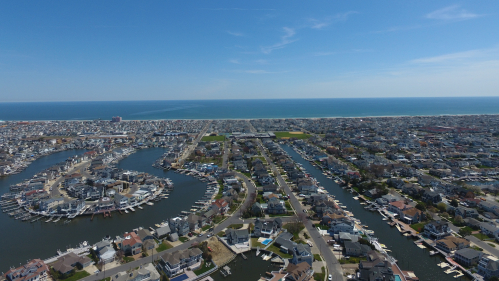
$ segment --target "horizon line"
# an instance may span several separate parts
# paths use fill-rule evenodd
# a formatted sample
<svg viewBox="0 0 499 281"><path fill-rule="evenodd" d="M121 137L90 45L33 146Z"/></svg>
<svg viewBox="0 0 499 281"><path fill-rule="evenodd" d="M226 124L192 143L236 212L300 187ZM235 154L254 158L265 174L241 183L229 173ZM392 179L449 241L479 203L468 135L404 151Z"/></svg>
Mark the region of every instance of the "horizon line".
<svg viewBox="0 0 499 281"><path fill-rule="evenodd" d="M268 100L321 100L344 99L409 99L425 99L442 98L446 99L463 98L499 98L499 96L433 96L415 97L411 96L409 97L343 97L321 98L269 98L247 99L161 99L139 100L70 100L48 101L0 101L0 104L13 103L60 103L69 102L67 103L76 102L146 102L169 101L235 101Z"/></svg>

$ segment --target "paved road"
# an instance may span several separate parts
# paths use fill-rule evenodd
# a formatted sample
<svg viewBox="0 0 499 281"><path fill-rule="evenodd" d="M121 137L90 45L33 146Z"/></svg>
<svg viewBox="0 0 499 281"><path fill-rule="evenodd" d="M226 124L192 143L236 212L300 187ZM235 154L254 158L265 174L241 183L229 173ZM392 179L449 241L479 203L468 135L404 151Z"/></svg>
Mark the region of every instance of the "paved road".
<svg viewBox="0 0 499 281"><path fill-rule="evenodd" d="M332 251L329 250L329 247L317 230L313 225L311 221L307 221L305 225L313 240L316 247L320 248L325 250L320 252L322 252L322 256L327 265L328 271L332 276L332 280L336 281L340 281L344 280L343 275L343 271L337 259L334 255ZM265 149L260 141L258 141L258 145L260 146L262 154L270 165L274 174L277 179L279 184L290 197L290 202L297 213L304 212L301 204L292 192L292 191L283 178L275 165L270 159L267 155Z"/></svg>
<svg viewBox="0 0 499 281"><path fill-rule="evenodd" d="M62 196L59 189L59 184L64 181L65 177L61 176L51 185L52 191L50 191L50 197L53 198L60 197ZM85 171L86 168L91 164L89 160L87 163L81 163L77 165L67 172L67 174L70 174L74 172L81 171ZM64 198L66 202L71 200L68 198ZM87 175L82 174L85 176Z"/></svg>
<svg viewBox="0 0 499 281"><path fill-rule="evenodd" d="M186 158L190 156L190 155L194 150L197 146L197 144L202 138L206 133L209 128L212 121L210 120L205 121L207 122L205 126L200 132L198 135L198 136L177 161L180 165L183 165Z"/></svg>
<svg viewBox="0 0 499 281"><path fill-rule="evenodd" d="M230 152L229 151L229 141L226 140L224 143L224 148L223 161L222 168L225 170L229 169L228 168L228 157Z"/></svg>
<svg viewBox="0 0 499 281"><path fill-rule="evenodd" d="M132 268L135 268L141 265L152 262L154 260L156 260L166 253L170 253L175 251L188 249L192 244L201 242L206 239L206 233L201 237L196 237L191 240L171 249L163 251L147 257L128 263L122 265L109 270L104 271L100 273L92 275L84 279L84 281L97 281L105 278L104 275L107 277ZM240 224L244 222L248 223L253 220L244 220L244 221L240 219L240 212L236 210L233 215L214 228L213 233L216 234L226 228L232 224ZM254 184L247 177L242 174L235 172L232 173L242 178L246 184L248 191L248 195L245 200L243 204L247 203L250 199L249 194L256 192L256 188Z"/></svg>

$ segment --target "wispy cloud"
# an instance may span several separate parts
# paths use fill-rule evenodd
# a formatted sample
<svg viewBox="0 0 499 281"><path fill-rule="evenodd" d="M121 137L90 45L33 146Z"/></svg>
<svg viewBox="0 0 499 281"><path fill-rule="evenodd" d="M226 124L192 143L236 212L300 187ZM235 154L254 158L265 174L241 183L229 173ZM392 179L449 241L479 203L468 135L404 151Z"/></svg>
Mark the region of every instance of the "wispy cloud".
<svg viewBox="0 0 499 281"><path fill-rule="evenodd" d="M259 59L254 62L257 64L262 64L260 65L267 64L268 64L268 61L264 59Z"/></svg>
<svg viewBox="0 0 499 281"><path fill-rule="evenodd" d="M250 70L234 70L233 72L239 73L256 74L275 74L286 73L290 71L269 71L261 69L252 69Z"/></svg>
<svg viewBox="0 0 499 281"><path fill-rule="evenodd" d="M244 36L244 34L240 32L227 31L228 34L239 37Z"/></svg>
<svg viewBox="0 0 499 281"><path fill-rule="evenodd" d="M264 8L260 9L256 9L240 8L202 8L203 10L220 11L274 11L277 9L268 9Z"/></svg>
<svg viewBox="0 0 499 281"><path fill-rule="evenodd" d="M492 50L477 49L479 50L473 50L453 53L436 56L432 57L428 57L416 59L410 61L411 63L422 64L427 64L447 62L460 60L482 56L486 55L485 54L490 52Z"/></svg>
<svg viewBox="0 0 499 281"><path fill-rule="evenodd" d="M353 11L347 11L349 12L339 13L337 14L326 18L321 20L312 18L310 19L309 20L311 24L310 28L315 29L322 29L330 25L335 22L344 21L348 19L350 15L358 13L359 12Z"/></svg>
<svg viewBox="0 0 499 281"><path fill-rule="evenodd" d="M464 9L462 9L460 5L453 5L428 13L425 17L429 19L446 20L464 20L476 18L481 16L481 15L470 12Z"/></svg>
<svg viewBox="0 0 499 281"><path fill-rule="evenodd" d="M283 30L285 34L281 37L281 41L280 42L270 46L262 47L261 48L262 53L266 54L270 54L271 52L275 50L284 48L287 45L296 41L291 39L296 33L294 29L292 28L287 27L283 27Z"/></svg>
<svg viewBox="0 0 499 281"><path fill-rule="evenodd" d="M237 59L230 59L229 62L235 64L240 64L240 61Z"/></svg>

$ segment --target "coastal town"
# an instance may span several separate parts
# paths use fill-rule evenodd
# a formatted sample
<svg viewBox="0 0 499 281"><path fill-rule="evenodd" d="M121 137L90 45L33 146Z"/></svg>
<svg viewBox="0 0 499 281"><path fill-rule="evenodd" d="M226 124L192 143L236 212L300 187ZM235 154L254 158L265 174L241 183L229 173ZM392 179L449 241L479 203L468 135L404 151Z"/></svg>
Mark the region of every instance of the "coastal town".
<svg viewBox="0 0 499 281"><path fill-rule="evenodd" d="M78 152L58 163L49 165L16 183L2 187L1 219L29 225L65 229L90 221L120 222L128 230L108 234L95 241L83 238L66 249L47 249L46 256L20 258L10 264L2 265L2 278L10 281L81 280L87 281L114 280L245 280L254 274L254 280L325 280L402 281L425 280L425 274L439 275L441 280L497 280L499 276L499 118L495 115L453 116L223 120L176 120L130 121L114 116L111 121L9 121L0 123L0 177L20 176L38 161L63 152ZM171 199L184 186L174 180L180 176L191 179L202 187L192 206L177 210ZM120 168L119 163L140 153L161 148L147 165L138 164L133 170ZM141 212L155 219L153 225L129 225L126 220ZM161 206L172 209L168 217L156 210Z"/></svg>

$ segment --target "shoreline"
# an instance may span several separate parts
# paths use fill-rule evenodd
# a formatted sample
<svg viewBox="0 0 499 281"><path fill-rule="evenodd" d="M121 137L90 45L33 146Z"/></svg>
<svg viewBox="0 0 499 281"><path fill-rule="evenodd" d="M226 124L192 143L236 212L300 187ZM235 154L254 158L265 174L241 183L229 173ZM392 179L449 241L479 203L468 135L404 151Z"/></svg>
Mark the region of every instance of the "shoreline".
<svg viewBox="0 0 499 281"><path fill-rule="evenodd" d="M389 118L412 117L455 117L478 116L499 116L499 112L497 113L491 113L469 114L450 114L428 115L390 115L348 116L339 116L317 117L273 117L251 118L220 118L192 119L165 118L161 119L131 119L123 120L120 122L154 121L171 121L175 120L184 121L199 121L222 120L260 120L283 119L335 119L346 118L350 119L369 118ZM111 122L110 120L82 119L51 119L25 120L1 120L0 122L4 123L11 122L84 122L103 121L107 121Z"/></svg>

